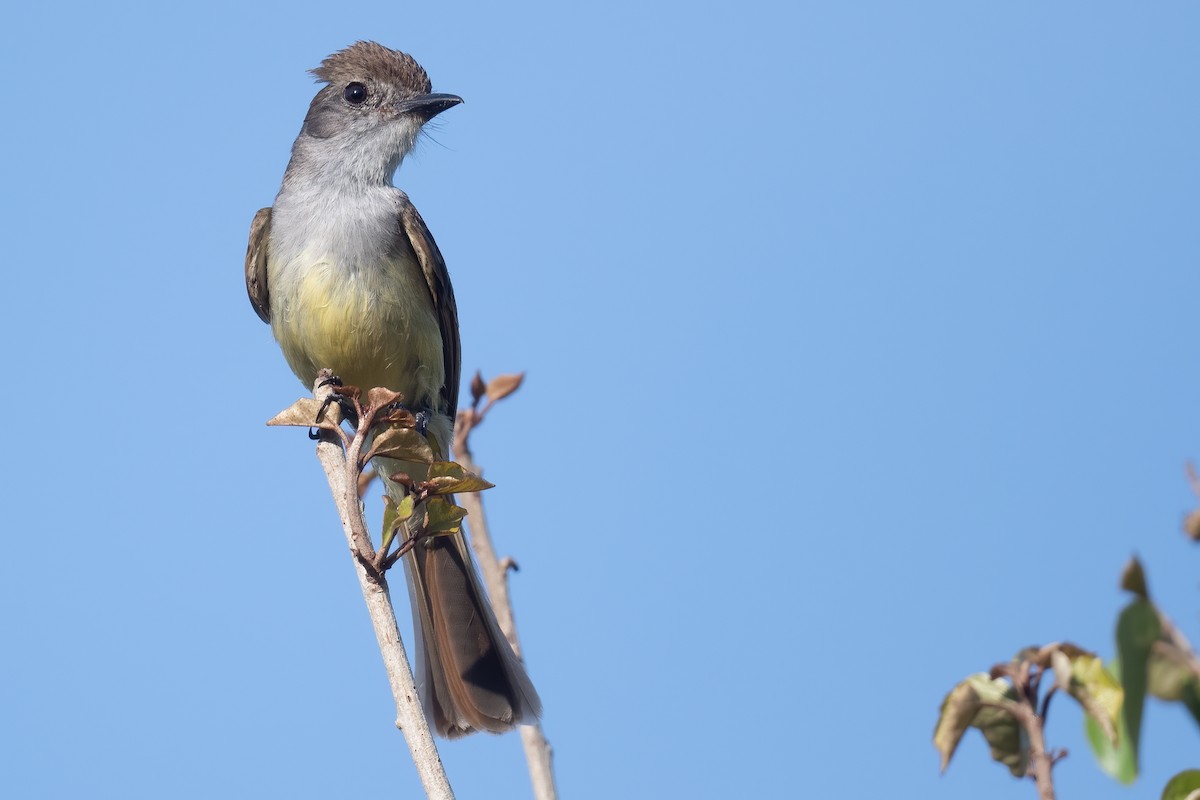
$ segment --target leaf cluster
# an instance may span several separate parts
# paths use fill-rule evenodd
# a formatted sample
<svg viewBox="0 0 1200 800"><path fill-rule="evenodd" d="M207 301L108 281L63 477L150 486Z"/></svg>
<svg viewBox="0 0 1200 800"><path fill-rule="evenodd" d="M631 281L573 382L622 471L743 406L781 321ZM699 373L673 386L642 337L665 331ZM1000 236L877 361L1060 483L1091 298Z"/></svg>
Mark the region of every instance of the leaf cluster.
<svg viewBox="0 0 1200 800"><path fill-rule="evenodd" d="M1029 773L1031 755L1030 742L1033 725L1040 730L1044 724L1054 693L1062 692L1078 703L1086 714L1111 741L1117 738L1117 717L1122 705L1122 690L1116 678L1108 672L1095 654L1070 643L1054 643L1041 647L1024 648L1008 663L995 665L990 672L969 676L950 691L943 702L934 734L934 743L941 756L941 770L947 768L959 743L969 728L978 728L987 741L993 759L1005 765L1015 777L1023 777ZM1053 680L1045 694L1041 694L1046 674L1053 675Z"/></svg>
<svg viewBox="0 0 1200 800"><path fill-rule="evenodd" d="M405 488L406 494L398 504L386 497L382 543L376 551L364 534L355 556L380 577L423 537L458 534L467 511L453 501L455 493L483 491L494 485L455 462L435 460L435 451L414 415L402 405L403 395L385 388L371 388L364 394L357 386L339 386L324 399L301 398L269 421L267 425L313 427L320 433L309 435L341 442L352 475L349 483L357 492L367 465L379 457L426 466L424 480L416 481L403 472L388 477ZM482 390L492 403L518 389L522 376L500 376ZM388 553L400 530L408 532L394 552ZM351 435L342 426L346 420L355 428Z"/></svg>

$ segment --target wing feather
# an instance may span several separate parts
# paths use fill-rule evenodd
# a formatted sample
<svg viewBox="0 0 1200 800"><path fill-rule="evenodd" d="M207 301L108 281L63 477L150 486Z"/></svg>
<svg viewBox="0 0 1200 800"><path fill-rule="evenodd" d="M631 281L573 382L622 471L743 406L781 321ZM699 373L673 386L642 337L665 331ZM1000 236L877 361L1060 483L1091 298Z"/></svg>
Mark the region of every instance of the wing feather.
<svg viewBox="0 0 1200 800"><path fill-rule="evenodd" d="M443 409L453 421L456 415L461 367L461 348L456 304L448 272L443 258L428 228L412 203L405 196L401 204L400 221L424 275L438 318L442 340L445 372L445 382L441 391Z"/></svg>
<svg viewBox="0 0 1200 800"><path fill-rule="evenodd" d="M256 213L251 226L245 264L246 287L250 301L259 317L266 323L270 323L270 306L267 276L267 247L269 239L271 215L271 208L263 208Z"/></svg>

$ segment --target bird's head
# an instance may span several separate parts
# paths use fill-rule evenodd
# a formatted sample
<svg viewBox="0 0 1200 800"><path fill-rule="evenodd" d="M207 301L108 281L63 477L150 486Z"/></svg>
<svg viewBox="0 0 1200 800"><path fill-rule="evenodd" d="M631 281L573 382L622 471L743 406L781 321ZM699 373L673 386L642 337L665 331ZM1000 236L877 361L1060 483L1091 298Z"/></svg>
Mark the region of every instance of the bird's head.
<svg viewBox="0 0 1200 800"><path fill-rule="evenodd" d="M353 163L342 164L355 174L372 175L382 172L388 180L414 144L424 124L443 111L463 101L457 95L432 93L430 81L424 69L409 55L372 42L357 42L325 59L311 74L325 84L313 98L297 144L306 139L328 158L352 159Z"/></svg>

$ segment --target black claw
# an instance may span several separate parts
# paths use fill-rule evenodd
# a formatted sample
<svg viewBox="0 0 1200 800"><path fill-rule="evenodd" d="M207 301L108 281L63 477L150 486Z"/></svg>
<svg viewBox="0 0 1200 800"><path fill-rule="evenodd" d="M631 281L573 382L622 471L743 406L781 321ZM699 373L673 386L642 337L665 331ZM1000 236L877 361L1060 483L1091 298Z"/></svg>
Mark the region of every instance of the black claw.
<svg viewBox="0 0 1200 800"><path fill-rule="evenodd" d="M402 402L395 402L386 407L389 411L394 410L409 411L413 413L415 428L417 432L424 436L433 415L433 411L429 409L422 410L414 413Z"/></svg>
<svg viewBox="0 0 1200 800"><path fill-rule="evenodd" d="M334 403L338 404L344 419L349 420L356 424L357 416L353 401L349 398L334 389L324 400L316 415L316 422L321 422L329 406ZM330 385L340 387L344 385L341 379L335 375L320 382L318 386L326 386Z"/></svg>
<svg viewBox="0 0 1200 800"><path fill-rule="evenodd" d="M324 400L316 415L316 422L320 423L327 409L332 403L337 402L342 410L346 411L346 398L334 389ZM331 386L340 387L344 385L340 377L334 375L319 382L317 387Z"/></svg>
<svg viewBox="0 0 1200 800"><path fill-rule="evenodd" d="M318 411L315 419L319 423L324 416L326 411L331 404L338 403L340 408L345 409L345 404L346 398L339 394L333 392L326 397Z"/></svg>
<svg viewBox="0 0 1200 800"><path fill-rule="evenodd" d="M423 410L414 414L415 422L415 430L423 436L425 435L432 416L431 412L427 410Z"/></svg>

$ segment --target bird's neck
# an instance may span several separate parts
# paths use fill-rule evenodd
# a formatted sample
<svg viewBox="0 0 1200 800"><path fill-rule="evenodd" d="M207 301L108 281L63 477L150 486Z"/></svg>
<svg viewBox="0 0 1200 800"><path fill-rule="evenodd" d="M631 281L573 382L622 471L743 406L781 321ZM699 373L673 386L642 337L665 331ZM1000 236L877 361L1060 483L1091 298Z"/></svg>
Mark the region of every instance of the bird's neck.
<svg viewBox="0 0 1200 800"><path fill-rule="evenodd" d="M340 270L353 271L364 265L376 264L394 249L398 211L404 195L392 185L393 167L379 159L369 163L364 159L355 159L353 149L346 150L344 158L331 157L328 140L316 140L315 144L298 141L273 207L271 245L273 256L286 261L295 258L323 258L338 264Z"/></svg>
<svg viewBox="0 0 1200 800"><path fill-rule="evenodd" d="M392 148L387 152L379 152L359 141L333 138L318 138L302 134L293 145L292 155L285 173L281 191L281 195L293 189L308 193L315 190L330 195L353 195L367 193L393 187L393 177L405 154Z"/></svg>

